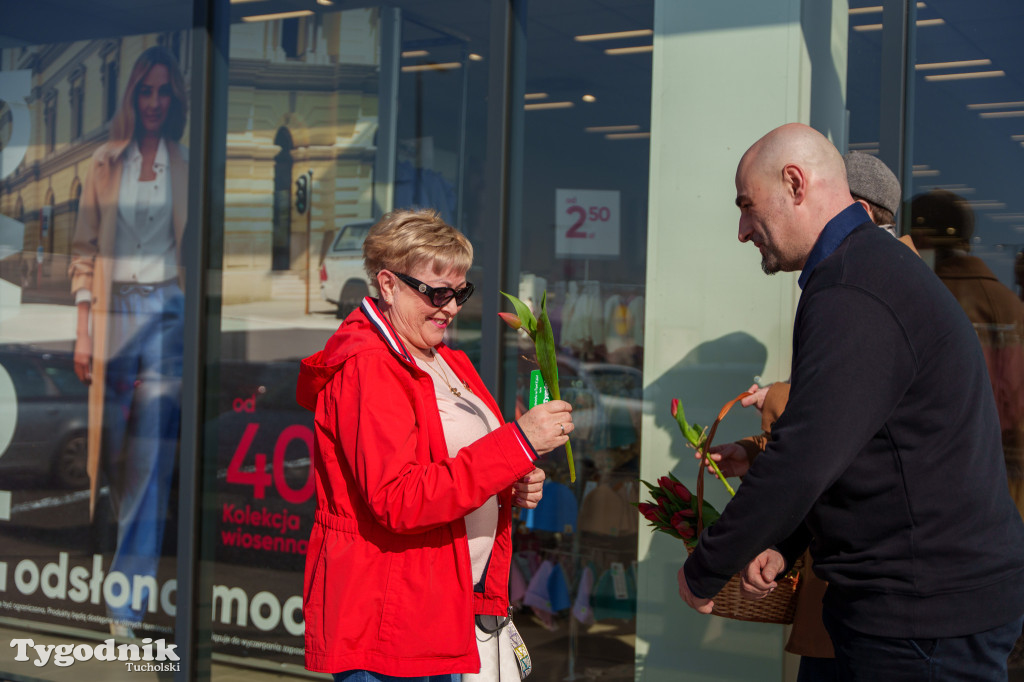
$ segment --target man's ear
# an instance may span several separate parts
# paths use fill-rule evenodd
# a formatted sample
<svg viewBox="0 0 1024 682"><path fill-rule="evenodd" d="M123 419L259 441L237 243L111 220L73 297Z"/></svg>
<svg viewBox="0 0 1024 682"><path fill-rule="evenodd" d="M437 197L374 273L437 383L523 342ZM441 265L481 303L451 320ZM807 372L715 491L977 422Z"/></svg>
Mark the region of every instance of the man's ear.
<svg viewBox="0 0 1024 682"><path fill-rule="evenodd" d="M785 189L789 196L793 198L795 204L799 205L806 199L807 179L802 168L794 164L787 164L782 170L782 178Z"/></svg>
<svg viewBox="0 0 1024 682"><path fill-rule="evenodd" d="M874 221L875 217L870 203L863 199L858 198L854 198L854 201L859 204L865 209L872 221Z"/></svg>

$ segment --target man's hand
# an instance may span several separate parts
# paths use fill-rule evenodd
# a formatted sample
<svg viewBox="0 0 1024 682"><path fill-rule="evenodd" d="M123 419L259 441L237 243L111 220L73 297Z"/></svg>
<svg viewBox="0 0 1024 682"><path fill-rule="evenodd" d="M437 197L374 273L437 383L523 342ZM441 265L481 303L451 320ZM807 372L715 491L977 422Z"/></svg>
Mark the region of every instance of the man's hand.
<svg viewBox="0 0 1024 682"><path fill-rule="evenodd" d="M711 614L714 604L713 600L700 598L696 597L690 590L685 577L683 568L681 567L678 572L679 593L682 599L692 608L698 612L706 615Z"/></svg>
<svg viewBox="0 0 1024 682"><path fill-rule="evenodd" d="M535 468L534 470L517 481L514 485L514 489L515 495L513 499L513 503L518 506L528 509L532 509L537 507L542 497L543 483L546 477L545 471L539 468Z"/></svg>
<svg viewBox="0 0 1024 682"><path fill-rule="evenodd" d="M785 567L785 560L779 552L773 549L767 549L752 560L743 571L741 579L741 595L748 599L755 600L762 599L772 592L777 586L776 578Z"/></svg>
<svg viewBox="0 0 1024 682"><path fill-rule="evenodd" d="M718 465L723 475L727 477L742 477L747 473L750 467L750 461L746 450L737 443L729 443L720 445L712 446L707 458L714 460ZM709 474L717 477L717 474L709 462L704 462ZM701 456L699 450L694 456L699 460Z"/></svg>
<svg viewBox="0 0 1024 682"><path fill-rule="evenodd" d="M753 393L742 399L739 403L744 407L755 406L759 412L762 411L766 396L771 386L771 384L762 387L755 383L751 387L746 390Z"/></svg>

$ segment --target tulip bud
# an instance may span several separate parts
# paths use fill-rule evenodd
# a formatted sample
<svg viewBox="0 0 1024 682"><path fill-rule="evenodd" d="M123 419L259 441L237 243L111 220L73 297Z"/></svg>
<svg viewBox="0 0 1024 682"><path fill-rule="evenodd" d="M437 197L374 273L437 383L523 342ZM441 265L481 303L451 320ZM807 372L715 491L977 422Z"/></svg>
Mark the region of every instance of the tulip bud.
<svg viewBox="0 0 1024 682"><path fill-rule="evenodd" d="M673 418L676 418L678 411L680 402L678 398L673 398L671 401L671 414Z"/></svg>
<svg viewBox="0 0 1024 682"><path fill-rule="evenodd" d="M658 521L658 508L656 505L648 503L639 503L638 506L639 511L644 515L647 520L654 522Z"/></svg>
<svg viewBox="0 0 1024 682"><path fill-rule="evenodd" d="M505 312L499 312L498 314L513 330L519 330L522 326L522 321L517 315Z"/></svg>
<svg viewBox="0 0 1024 682"><path fill-rule="evenodd" d="M657 483L660 487L667 491L671 491L673 487L673 481L667 476L663 476L658 479Z"/></svg>
<svg viewBox="0 0 1024 682"><path fill-rule="evenodd" d="M694 529L687 524L683 523L683 524L674 525L675 529L684 540L689 539L695 537L696 533Z"/></svg>
<svg viewBox="0 0 1024 682"><path fill-rule="evenodd" d="M690 492L683 484L676 482L671 482L672 484L670 488L684 503L689 503L692 496Z"/></svg>

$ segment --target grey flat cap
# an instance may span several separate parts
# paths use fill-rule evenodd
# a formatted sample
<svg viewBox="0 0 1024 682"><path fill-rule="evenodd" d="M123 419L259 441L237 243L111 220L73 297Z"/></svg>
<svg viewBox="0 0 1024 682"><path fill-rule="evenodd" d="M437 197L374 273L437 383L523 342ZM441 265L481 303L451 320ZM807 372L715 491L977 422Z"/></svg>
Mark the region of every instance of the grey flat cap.
<svg viewBox="0 0 1024 682"><path fill-rule="evenodd" d="M895 215L901 203L901 189L898 179L882 161L873 155L856 151L849 151L844 157L850 191L855 197L864 199L888 210Z"/></svg>

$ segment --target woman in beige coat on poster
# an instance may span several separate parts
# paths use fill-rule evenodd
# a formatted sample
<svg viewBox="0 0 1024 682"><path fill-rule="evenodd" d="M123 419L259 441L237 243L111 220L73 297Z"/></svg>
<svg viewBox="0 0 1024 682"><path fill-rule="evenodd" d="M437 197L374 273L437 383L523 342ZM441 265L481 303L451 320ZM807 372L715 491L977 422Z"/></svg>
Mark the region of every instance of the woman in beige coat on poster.
<svg viewBox="0 0 1024 682"><path fill-rule="evenodd" d="M186 126L187 100L183 77L173 56L160 46L144 51L134 64L119 110L112 121L110 139L94 153L84 186L72 248L70 275L78 313L74 359L77 376L89 386L88 471L91 483L90 513L94 512L102 471L117 522L117 545L109 571L121 573L131 587L105 596L113 634L129 635L146 611L156 611L157 589L144 589L142 603L133 604L134 585L155 579L161 548L179 437L184 305L182 290L181 248L186 222L187 192L187 151L177 143Z"/></svg>

